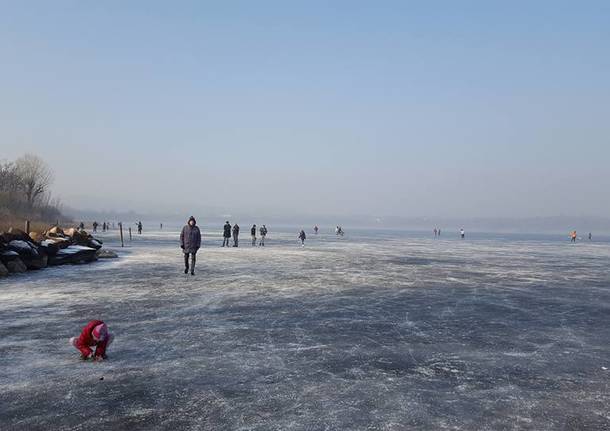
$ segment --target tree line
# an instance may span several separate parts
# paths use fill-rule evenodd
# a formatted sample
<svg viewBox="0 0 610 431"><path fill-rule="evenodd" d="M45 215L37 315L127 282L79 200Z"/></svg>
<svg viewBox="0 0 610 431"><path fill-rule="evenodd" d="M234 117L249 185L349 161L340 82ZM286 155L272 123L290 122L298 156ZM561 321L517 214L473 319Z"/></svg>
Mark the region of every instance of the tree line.
<svg viewBox="0 0 610 431"><path fill-rule="evenodd" d="M44 221L55 221L61 217L61 204L58 198L53 198L50 189L54 179L53 171L46 162L36 155L26 154L13 161L0 161L0 219L8 220L25 219Z"/></svg>

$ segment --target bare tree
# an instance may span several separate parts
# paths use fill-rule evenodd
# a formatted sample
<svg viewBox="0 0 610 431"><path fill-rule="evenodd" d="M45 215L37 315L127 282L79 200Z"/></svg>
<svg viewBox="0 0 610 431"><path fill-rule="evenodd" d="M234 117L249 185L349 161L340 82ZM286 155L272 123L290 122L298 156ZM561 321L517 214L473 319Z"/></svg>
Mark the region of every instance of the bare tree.
<svg viewBox="0 0 610 431"><path fill-rule="evenodd" d="M10 162L0 162L0 209L3 209L5 214L9 210L11 210L18 206L19 200L19 196L20 180L16 172L14 164Z"/></svg>
<svg viewBox="0 0 610 431"><path fill-rule="evenodd" d="M8 193L16 191L19 187L19 179L17 175L15 165L10 162L0 162L0 192Z"/></svg>
<svg viewBox="0 0 610 431"><path fill-rule="evenodd" d="M41 198L48 190L53 181L53 174L49 166L40 157L30 154L26 154L15 161L15 170L19 178L21 187L25 196L27 204L32 208L37 200Z"/></svg>

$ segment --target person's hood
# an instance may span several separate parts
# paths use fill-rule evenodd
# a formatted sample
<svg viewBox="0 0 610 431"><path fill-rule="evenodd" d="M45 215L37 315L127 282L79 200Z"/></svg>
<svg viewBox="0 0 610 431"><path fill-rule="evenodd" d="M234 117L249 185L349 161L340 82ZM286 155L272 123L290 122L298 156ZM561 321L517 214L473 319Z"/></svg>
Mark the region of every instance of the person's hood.
<svg viewBox="0 0 610 431"><path fill-rule="evenodd" d="M196 226L196 222L197 223L195 218L192 216L191 216L188 221L187 224L190 224L191 219L194 223Z"/></svg>
<svg viewBox="0 0 610 431"><path fill-rule="evenodd" d="M102 341L106 339L108 331L107 327L105 323L101 323L93 328L92 333L93 338L97 341Z"/></svg>

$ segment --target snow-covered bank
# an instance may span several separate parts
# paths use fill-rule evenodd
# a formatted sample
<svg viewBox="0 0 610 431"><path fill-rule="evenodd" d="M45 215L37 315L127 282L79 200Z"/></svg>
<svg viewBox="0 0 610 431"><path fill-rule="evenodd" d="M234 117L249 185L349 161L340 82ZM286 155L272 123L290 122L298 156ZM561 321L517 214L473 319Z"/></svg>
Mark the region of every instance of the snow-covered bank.
<svg viewBox="0 0 610 431"><path fill-rule="evenodd" d="M0 281L0 429L263 429L532 429L603 429L610 426L610 374L601 367L610 368L610 252L607 245L539 242L457 241L411 238L309 236L305 248L297 246L296 234L271 234L266 248L250 247L245 236L242 247L225 249L205 231L195 277L184 276L175 232L156 232L134 237L120 259L76 267L68 272L54 268ZM117 336L106 363L79 363L78 353L66 343L88 319L102 317ZM112 247L114 238L101 236Z"/></svg>

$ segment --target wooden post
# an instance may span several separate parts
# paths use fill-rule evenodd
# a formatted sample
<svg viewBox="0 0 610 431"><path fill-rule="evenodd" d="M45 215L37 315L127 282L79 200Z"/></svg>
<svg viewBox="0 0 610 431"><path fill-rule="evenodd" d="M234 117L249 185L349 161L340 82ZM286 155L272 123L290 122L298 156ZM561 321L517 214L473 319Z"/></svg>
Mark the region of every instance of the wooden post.
<svg viewBox="0 0 610 431"><path fill-rule="evenodd" d="M117 223L119 224L120 234L121 243L121 247L124 247L123 234L122 224L121 222Z"/></svg>
<svg viewBox="0 0 610 431"><path fill-rule="evenodd" d="M129 239L131 242L132 238L132 232L131 227L128 228L129 232Z"/></svg>
<svg viewBox="0 0 610 431"><path fill-rule="evenodd" d="M30 220L26 220L25 223L25 233L29 235L30 231Z"/></svg>

